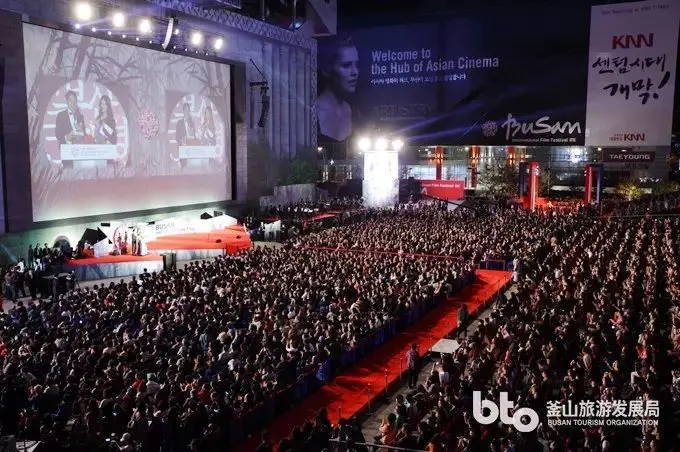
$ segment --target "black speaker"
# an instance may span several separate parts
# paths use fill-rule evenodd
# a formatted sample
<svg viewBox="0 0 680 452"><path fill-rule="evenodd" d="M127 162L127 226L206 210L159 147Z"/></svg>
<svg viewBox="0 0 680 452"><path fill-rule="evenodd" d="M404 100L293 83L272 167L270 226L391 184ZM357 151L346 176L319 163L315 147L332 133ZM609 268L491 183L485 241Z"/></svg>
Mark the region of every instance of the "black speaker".
<svg viewBox="0 0 680 452"><path fill-rule="evenodd" d="M216 217L224 215L224 213L220 211L213 211L213 217Z"/></svg>
<svg viewBox="0 0 680 452"><path fill-rule="evenodd" d="M177 254L173 252L168 253L162 254L163 260L163 269L166 271L172 271L177 269Z"/></svg>
<svg viewBox="0 0 680 452"><path fill-rule="evenodd" d="M99 224L101 225L99 226L104 227L109 227L112 225L108 222L103 222Z"/></svg>
<svg viewBox="0 0 680 452"><path fill-rule="evenodd" d="M212 217L213 216L206 212L205 211L202 215L201 213L200 219L204 220L212 218Z"/></svg>
<svg viewBox="0 0 680 452"><path fill-rule="evenodd" d="M261 128L265 128L267 118L269 113L270 105L270 97L267 93L267 89L263 89L262 100L262 107L260 117L257 125Z"/></svg>

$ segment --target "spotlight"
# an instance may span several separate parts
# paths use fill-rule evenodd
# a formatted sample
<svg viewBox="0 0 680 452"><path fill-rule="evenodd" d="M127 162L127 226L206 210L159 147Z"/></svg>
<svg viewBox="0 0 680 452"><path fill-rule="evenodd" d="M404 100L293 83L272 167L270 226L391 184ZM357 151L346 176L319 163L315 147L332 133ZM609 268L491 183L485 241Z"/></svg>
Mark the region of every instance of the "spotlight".
<svg viewBox="0 0 680 452"><path fill-rule="evenodd" d="M149 44L153 44L153 41L151 40L149 40Z"/></svg>
<svg viewBox="0 0 680 452"><path fill-rule="evenodd" d="M83 22L91 20L93 16L93 8L89 3L85 2L80 2L75 5L75 16L79 21Z"/></svg>
<svg viewBox="0 0 680 452"><path fill-rule="evenodd" d="M176 36L180 34L180 30L179 29L175 29L174 31L174 35Z"/></svg>
<svg viewBox="0 0 680 452"><path fill-rule="evenodd" d="M203 37L201 33L197 31L196 31L191 34L191 44L194 46L198 46L201 44Z"/></svg>
<svg viewBox="0 0 680 452"><path fill-rule="evenodd" d="M113 34L111 33L113 32L109 31L106 33L110 36Z"/></svg>
<svg viewBox="0 0 680 452"><path fill-rule="evenodd" d="M214 50L218 51L222 49L224 43L222 38L218 38L214 40L213 45Z"/></svg>
<svg viewBox="0 0 680 452"><path fill-rule="evenodd" d="M124 34L123 33L122 38L126 38L126 34Z"/></svg>
<svg viewBox="0 0 680 452"><path fill-rule="evenodd" d="M371 140L366 137L362 137L364 138L360 138L358 142L358 146L361 151L367 151L370 149L371 145Z"/></svg>
<svg viewBox="0 0 680 452"><path fill-rule="evenodd" d="M138 27L138 29L141 33L146 34L150 32L151 32L152 27L151 22L149 19L143 19L139 22Z"/></svg>
<svg viewBox="0 0 680 452"><path fill-rule="evenodd" d="M137 42L138 41L141 39L138 37L135 38Z"/></svg>
<svg viewBox="0 0 680 452"><path fill-rule="evenodd" d="M81 25L77 23L76 23L74 27L74 28L79 30L81 27Z"/></svg>
<svg viewBox="0 0 680 452"><path fill-rule="evenodd" d="M123 13L119 11L120 12L115 12L112 16L111 20L112 24L115 28L121 28L125 26L126 19L124 14Z"/></svg>
<svg viewBox="0 0 680 452"><path fill-rule="evenodd" d="M97 31L96 27L92 27L91 30L92 32L96 32Z"/></svg>
<svg viewBox="0 0 680 452"><path fill-rule="evenodd" d="M404 142L400 139L394 139L392 142L392 148L397 151L401 150L403 148L404 144Z"/></svg>
<svg viewBox="0 0 680 452"><path fill-rule="evenodd" d="M375 148L379 151L385 151L388 146L388 142L386 138L381 137L376 140Z"/></svg>

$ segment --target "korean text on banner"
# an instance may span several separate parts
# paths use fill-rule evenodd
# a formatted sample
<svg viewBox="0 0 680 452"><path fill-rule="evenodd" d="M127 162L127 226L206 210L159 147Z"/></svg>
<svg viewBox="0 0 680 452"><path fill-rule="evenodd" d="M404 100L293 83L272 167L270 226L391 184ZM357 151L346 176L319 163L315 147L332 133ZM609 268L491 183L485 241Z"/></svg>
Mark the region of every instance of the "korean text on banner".
<svg viewBox="0 0 680 452"><path fill-rule="evenodd" d="M676 0L650 0L641 2L593 6L591 12L588 85L586 123L586 146L670 146L676 72L678 35L680 23L680 3Z"/></svg>

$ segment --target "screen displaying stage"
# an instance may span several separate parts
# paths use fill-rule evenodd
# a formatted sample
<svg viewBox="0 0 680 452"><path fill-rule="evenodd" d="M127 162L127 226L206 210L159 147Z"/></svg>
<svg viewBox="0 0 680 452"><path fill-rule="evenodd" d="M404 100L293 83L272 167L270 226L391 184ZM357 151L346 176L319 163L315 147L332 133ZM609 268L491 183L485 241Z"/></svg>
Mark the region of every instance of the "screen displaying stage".
<svg viewBox="0 0 680 452"><path fill-rule="evenodd" d="M33 222L215 202L231 199L231 106L230 95L231 69L230 65L65 32L25 23L23 27L27 90Z"/></svg>

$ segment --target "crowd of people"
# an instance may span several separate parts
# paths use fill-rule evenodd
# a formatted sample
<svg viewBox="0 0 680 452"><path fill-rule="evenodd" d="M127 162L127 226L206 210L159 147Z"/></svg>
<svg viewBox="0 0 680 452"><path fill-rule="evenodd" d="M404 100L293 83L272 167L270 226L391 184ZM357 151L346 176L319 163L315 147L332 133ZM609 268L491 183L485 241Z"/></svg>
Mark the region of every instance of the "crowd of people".
<svg viewBox="0 0 680 452"><path fill-rule="evenodd" d="M180 270L141 275L129 281L73 290L66 294L34 302L17 302L11 311L0 315L0 426L2 432L40 440L48 450L217 451L229 444L231 420L261 403L267 397L357 345L378 328L412 310L422 299L460 287L480 261L499 259L513 267L518 290L507 302L500 302L454 355L444 357L423 385L396 401L394 415L385 419L378 436L367 440L387 445L434 451L501 451L540 450L542 440L552 450L669 450L660 438L667 424L641 429L582 428L554 429L543 422L537 432L521 433L503 424L480 425L471 415L472 391L482 391L486 399L498 400L501 390L518 406L530 406L545 420L548 401L651 400L680 402L680 282L678 262L680 223L677 219L603 219L586 209L528 212L512 206L484 205L450 211L442 204L420 203L392 210L362 209L362 221L309 234L278 248L257 248L211 261L195 262ZM332 426L323 411L316 420L299 427L279 446L279 451L324 450L330 438L364 442L357 419L344 419Z"/></svg>
<svg viewBox="0 0 680 452"><path fill-rule="evenodd" d="M523 268L523 278L510 298L498 304L454 355L445 355L424 385L396 401L394 412L384 420L376 441L392 446L441 451L528 451L539 450L562 451L646 451L677 450L678 444L673 416L680 400L680 268L680 220L673 219L604 220L568 215L559 218L558 234L541 243L544 257L528 262ZM659 421L635 427L606 426L556 427L547 424L551 403L589 403L596 408L600 402L621 403L626 408L636 401L657 403L658 411L638 411L633 418ZM473 391L481 391L484 399L498 401L502 391L519 406L529 407L539 413L541 423L535 431L521 434L512 426L497 422L483 426L473 418L472 407Z"/></svg>
<svg viewBox="0 0 680 452"><path fill-rule="evenodd" d="M9 313L0 317L0 363L3 370L1 424L4 432L42 440L50 450L68 449L97 450L112 434L123 447L135 445L146 451L221 450L229 436L229 420L262 402L266 396L294 382L297 376L318 366L326 359L336 359L343 350L356 346L372 330L410 310L420 299L448 289L474 271L472 265L463 261L394 256L388 257L278 248L259 248L239 254L193 264L175 272L147 273L132 281L76 290L57 298L36 303L19 301Z"/></svg>
<svg viewBox="0 0 680 452"><path fill-rule="evenodd" d="M546 233L552 232L558 225L559 217L547 213L535 214L516 206L480 205L473 208L461 207L448 211L446 204L434 203L417 203L410 205L403 205L396 209L381 209L369 210L366 214L366 221L351 225L327 229L318 233L299 237L295 241L297 247L320 247L355 250L367 250L399 253L462 257L466 260L475 262L494 260L510 263L516 259L522 260L533 256L537 245Z"/></svg>

